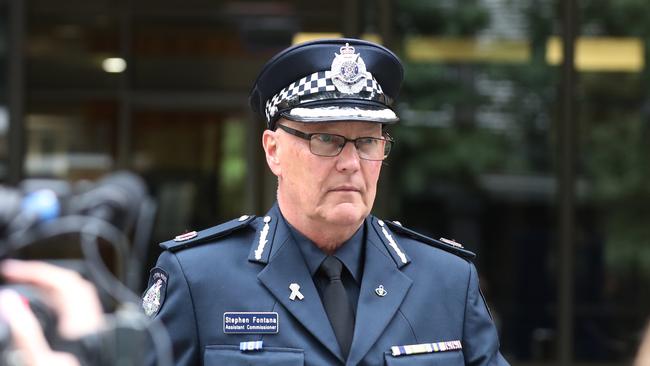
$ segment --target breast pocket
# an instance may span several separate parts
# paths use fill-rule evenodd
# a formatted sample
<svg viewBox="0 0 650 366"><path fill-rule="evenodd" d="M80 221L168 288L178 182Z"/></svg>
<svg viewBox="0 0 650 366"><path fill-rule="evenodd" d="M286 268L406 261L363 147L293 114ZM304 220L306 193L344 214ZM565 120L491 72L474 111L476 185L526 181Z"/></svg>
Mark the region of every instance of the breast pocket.
<svg viewBox="0 0 650 366"><path fill-rule="evenodd" d="M300 349L273 347L266 347L262 350L258 351L251 351L241 352L238 346L228 345L211 345L206 347L204 354L204 366L219 366L223 365L234 366L253 365L258 366L304 366L304 351Z"/></svg>
<svg viewBox="0 0 650 366"><path fill-rule="evenodd" d="M464 365L464 358L461 350L457 350L455 351L429 353L425 353L409 355L404 355L395 357L389 352L385 352L385 366L425 366L443 365L447 366Z"/></svg>

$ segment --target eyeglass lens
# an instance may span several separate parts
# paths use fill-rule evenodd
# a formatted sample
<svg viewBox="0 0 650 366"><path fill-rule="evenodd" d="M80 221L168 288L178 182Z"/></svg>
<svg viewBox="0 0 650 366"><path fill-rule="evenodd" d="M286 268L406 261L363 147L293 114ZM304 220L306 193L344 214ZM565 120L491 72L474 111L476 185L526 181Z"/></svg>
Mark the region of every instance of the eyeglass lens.
<svg viewBox="0 0 650 366"><path fill-rule="evenodd" d="M381 160L385 159L390 151L391 142L385 139L368 137L361 137L353 141L358 152L360 158L368 160ZM310 140L310 148L312 153L323 156L337 156L342 150L347 141L343 136L331 134L313 134Z"/></svg>

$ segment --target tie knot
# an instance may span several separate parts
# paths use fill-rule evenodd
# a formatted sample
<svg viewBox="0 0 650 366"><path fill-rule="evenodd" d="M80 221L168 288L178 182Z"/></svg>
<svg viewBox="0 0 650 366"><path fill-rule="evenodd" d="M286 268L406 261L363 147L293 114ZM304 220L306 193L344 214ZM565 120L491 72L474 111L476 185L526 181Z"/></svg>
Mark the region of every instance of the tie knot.
<svg viewBox="0 0 650 366"><path fill-rule="evenodd" d="M333 256L327 256L320 266L320 271L331 281L340 280L342 269L342 262L337 258Z"/></svg>

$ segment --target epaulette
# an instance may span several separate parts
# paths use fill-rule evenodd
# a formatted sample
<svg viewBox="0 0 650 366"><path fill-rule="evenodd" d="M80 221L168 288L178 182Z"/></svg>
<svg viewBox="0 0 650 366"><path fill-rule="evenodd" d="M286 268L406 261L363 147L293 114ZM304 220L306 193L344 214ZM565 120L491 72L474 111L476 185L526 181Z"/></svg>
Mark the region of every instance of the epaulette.
<svg viewBox="0 0 650 366"><path fill-rule="evenodd" d="M403 234L414 239L454 254L469 260L471 260L476 257L476 254L468 250L464 249L462 245L450 239L441 238L438 240L434 239L402 226L399 222L394 222L387 220L383 221L389 226L392 231Z"/></svg>
<svg viewBox="0 0 650 366"><path fill-rule="evenodd" d="M174 252L216 240L242 228L246 227L249 223L255 219L255 215L244 215L239 218L221 224L198 232L194 231L182 234L177 236L172 240L167 241L160 244L163 249Z"/></svg>

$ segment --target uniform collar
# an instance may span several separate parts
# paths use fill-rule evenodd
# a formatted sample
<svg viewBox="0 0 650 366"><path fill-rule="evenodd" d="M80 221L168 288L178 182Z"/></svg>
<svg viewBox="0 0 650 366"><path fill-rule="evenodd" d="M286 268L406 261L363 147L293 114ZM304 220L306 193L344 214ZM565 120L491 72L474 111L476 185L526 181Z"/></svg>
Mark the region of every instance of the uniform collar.
<svg viewBox="0 0 650 366"><path fill-rule="evenodd" d="M363 271L363 251L365 240L365 221L360 228L340 247L334 252L334 256L341 260L353 277L356 282L360 285ZM328 256L321 250L309 239L285 220L281 213L279 218L286 224L300 251L304 258L311 275L314 276L318 270L323 260Z"/></svg>
<svg viewBox="0 0 650 366"><path fill-rule="evenodd" d="M324 309L307 260L301 251L299 240L294 239L294 235L275 205L265 216L254 221L257 233L252 244L249 260L264 265L257 276L260 282L274 297L301 324L343 364L346 363ZM369 215L365 222L365 230L361 230L361 240L363 244L349 242L343 247L350 248L362 248L359 257L363 257L363 264L355 272L362 272L363 279L359 284L359 292L354 335L351 349L347 362L348 366L359 364L385 330L395 315L412 285L412 280L401 270L409 261L387 224ZM290 287L293 283L298 284L305 298L298 300L290 298ZM390 295L386 296L378 295L382 285ZM306 241L309 246L313 247L312 242Z"/></svg>

